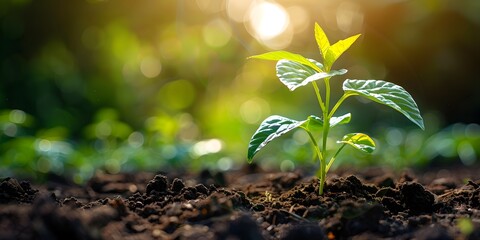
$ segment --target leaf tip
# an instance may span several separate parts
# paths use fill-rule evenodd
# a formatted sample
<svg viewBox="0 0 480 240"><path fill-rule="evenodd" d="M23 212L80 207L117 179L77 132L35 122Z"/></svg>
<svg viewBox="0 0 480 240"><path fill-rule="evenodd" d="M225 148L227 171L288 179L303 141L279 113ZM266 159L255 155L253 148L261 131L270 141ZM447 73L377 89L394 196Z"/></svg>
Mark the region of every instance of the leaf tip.
<svg viewBox="0 0 480 240"><path fill-rule="evenodd" d="M247 154L247 163L250 164L253 162L253 158L255 154L255 152L252 152L250 148Z"/></svg>
<svg viewBox="0 0 480 240"><path fill-rule="evenodd" d="M425 130L425 126L423 120L417 123L416 123L424 132Z"/></svg>

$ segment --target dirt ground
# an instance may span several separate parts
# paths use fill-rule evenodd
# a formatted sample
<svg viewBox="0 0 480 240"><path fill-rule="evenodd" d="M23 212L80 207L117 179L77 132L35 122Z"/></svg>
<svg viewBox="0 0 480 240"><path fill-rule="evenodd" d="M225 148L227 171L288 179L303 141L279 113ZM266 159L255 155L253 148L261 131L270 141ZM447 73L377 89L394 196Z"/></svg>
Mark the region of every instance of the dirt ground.
<svg viewBox="0 0 480 240"><path fill-rule="evenodd" d="M465 239L480 239L480 176L478 167L428 170L423 172L405 171L396 173L380 168L373 168L355 172L339 170L329 173L324 196L318 196L318 180L312 176L306 176L298 172L280 173L267 173L251 167L238 171L225 173L205 171L197 174L136 173L113 175L99 173L84 186L75 185L61 179L50 179L46 184L38 185L10 177L2 179L0 185L0 239L251 239Z"/></svg>

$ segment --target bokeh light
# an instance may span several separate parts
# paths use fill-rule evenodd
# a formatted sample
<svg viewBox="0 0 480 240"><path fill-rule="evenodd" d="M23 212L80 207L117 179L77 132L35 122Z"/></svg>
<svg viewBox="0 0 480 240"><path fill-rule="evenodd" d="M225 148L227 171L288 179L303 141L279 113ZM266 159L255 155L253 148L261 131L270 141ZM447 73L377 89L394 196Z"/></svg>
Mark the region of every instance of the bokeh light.
<svg viewBox="0 0 480 240"><path fill-rule="evenodd" d="M217 18L212 20L207 24L203 27L203 37L205 42L210 46L216 48L222 47L226 45L229 41L231 39L232 33L230 26L222 19Z"/></svg>
<svg viewBox="0 0 480 240"><path fill-rule="evenodd" d="M310 14L304 7L300 6L291 6L286 9L288 13L290 22L294 32L296 34L300 33L306 30L307 30L310 25L311 18Z"/></svg>
<svg viewBox="0 0 480 240"><path fill-rule="evenodd" d="M253 6L250 11L249 20L249 25L254 31L256 37L261 40L268 40L273 38L283 33L287 27L289 23L289 18L288 14L282 6L278 4L270 2L265 1L261 1Z"/></svg>
<svg viewBox="0 0 480 240"><path fill-rule="evenodd" d="M240 112L241 118L246 122L252 124L259 123L262 119L263 121L262 117L267 116L270 114L270 107L268 103L264 99L258 98L253 98L242 103L239 110Z"/></svg>
<svg viewBox="0 0 480 240"><path fill-rule="evenodd" d="M292 39L293 31L289 28L290 20L288 13L283 6L280 5L273 2L265 1L258 1L253 4L249 10L249 15L247 23L247 29L259 42L272 49L280 49L288 46Z"/></svg>
<svg viewBox="0 0 480 240"><path fill-rule="evenodd" d="M154 78L158 76L161 73L162 67L160 60L154 57L149 56L151 57L146 57L143 59L142 60L140 64L140 70L145 77L150 78Z"/></svg>
<svg viewBox="0 0 480 240"><path fill-rule="evenodd" d="M350 33L361 32L363 26L364 16L363 11L362 13L361 6L355 1L342 1L338 6L336 15L337 25L340 30L346 33Z"/></svg>
<svg viewBox="0 0 480 240"><path fill-rule="evenodd" d="M248 10L252 7L250 6L256 1L254 0L246 0L242 1L234 0L227 0L226 3L226 10L229 18L234 21L239 23L243 23L245 21L247 14Z"/></svg>
<svg viewBox="0 0 480 240"><path fill-rule="evenodd" d="M475 0L464 0L462 4L425 0L415 1L245 0L146 1L140 2L94 0L74 1L63 4L61 10L53 1L8 0L0 4L0 43L3 49L0 54L0 175L35 172L37 178L50 173L71 174L76 183L84 182L98 170L114 173L137 168L155 170L172 166L209 167L228 170L245 163L246 145L261 121L273 113L297 119L319 113L315 97L308 87L289 92L277 79L274 62L250 60L246 57L274 50L286 50L321 60L313 34L314 22L319 23L330 38L331 43L360 32L363 36L338 61L335 67L349 69L344 78L381 79L401 85L412 94L425 118L426 132L419 131L387 110L368 107L371 101L351 97L339 111L353 115L351 126L335 129L327 142L332 146L344 132L364 130L377 138L379 152L368 157L351 154L337 162L348 164L349 159L361 159L352 164L384 162L399 167L411 164L427 166L431 161L457 160L466 165L477 163L480 152L480 106L479 84L475 71L479 57L480 27L479 3ZM312 153L309 148L309 136L298 130L277 143L272 143L259 161L270 169L281 168L286 171L311 163ZM340 97L343 78L337 77L332 81L332 98Z"/></svg>

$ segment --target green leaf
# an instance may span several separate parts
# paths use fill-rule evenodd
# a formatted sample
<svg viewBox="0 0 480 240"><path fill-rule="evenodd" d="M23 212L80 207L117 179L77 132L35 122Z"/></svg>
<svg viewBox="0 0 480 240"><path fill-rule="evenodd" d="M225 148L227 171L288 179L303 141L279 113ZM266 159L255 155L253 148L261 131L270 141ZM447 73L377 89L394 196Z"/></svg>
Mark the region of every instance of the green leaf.
<svg viewBox="0 0 480 240"><path fill-rule="evenodd" d="M400 86L389 82L378 80L353 80L347 79L343 84L343 89L346 94L359 95L367 98L371 100L388 106L400 112L410 120L424 130L424 123L417 105L410 94Z"/></svg>
<svg viewBox="0 0 480 240"><path fill-rule="evenodd" d="M332 117L330 120L330 127L334 127L335 126L349 123L351 119L351 113L348 113L338 117Z"/></svg>
<svg viewBox="0 0 480 240"><path fill-rule="evenodd" d="M270 142L275 139L283 135L305 123L308 120L302 121L298 121L276 115L273 115L264 120L259 127L252 137L249 143L248 152L248 162L251 163L254 155L264 147Z"/></svg>
<svg viewBox="0 0 480 240"><path fill-rule="evenodd" d="M320 129L320 131L323 127L323 120L319 117L314 115L310 115L307 119L307 120L302 123L301 127L305 129L307 131L311 131L316 129Z"/></svg>
<svg viewBox="0 0 480 240"><path fill-rule="evenodd" d="M346 69L334 70L327 72L317 72L310 67L300 63L293 61L283 59L277 62L276 69L278 77L283 84L288 87L290 91L293 91L299 87L304 86L311 82L321 79L338 75L344 75L347 71ZM314 64L320 68L324 66L320 63L310 59L311 63Z"/></svg>
<svg viewBox="0 0 480 240"><path fill-rule="evenodd" d="M375 149L375 144L373 140L367 135L363 133L351 133L344 136L341 141L338 141L338 143L343 143L348 144L361 151L367 153L372 153Z"/></svg>
<svg viewBox="0 0 480 240"><path fill-rule="evenodd" d="M313 115L312 115L307 118L307 120L300 126L303 128L308 131L317 130L322 130L323 128L324 123L323 119L317 116ZM335 126L349 123L351 119L351 115L352 114L348 113L338 117L332 117L330 120L330 128L335 127Z"/></svg>
<svg viewBox="0 0 480 240"><path fill-rule="evenodd" d="M325 60L326 54L327 56L327 51L330 46L330 42L329 42L328 38L323 30L318 24L319 23L315 23L315 37L319 50Z"/></svg>
<svg viewBox="0 0 480 240"><path fill-rule="evenodd" d="M275 139L299 127L303 128L305 130L310 132L314 129L322 129L323 125L323 121L320 117L312 115L305 120L299 121L276 115L274 115L267 118L262 122L257 130L252 137L249 143L248 152L248 162L251 163L254 156L259 151L264 147L270 142ZM349 113L339 117L332 117L330 123L332 127L340 124L344 124L350 122L350 113Z"/></svg>
<svg viewBox="0 0 480 240"><path fill-rule="evenodd" d="M361 34L358 34L337 42L328 48L326 53L324 57L325 61L324 62L326 68L329 69L338 58L356 41Z"/></svg>
<svg viewBox="0 0 480 240"><path fill-rule="evenodd" d="M285 51L272 51L274 52L269 52L262 54L248 57L249 59L251 58L267 60L274 60L276 61L284 59L299 63L308 66L318 72L322 72L323 70L319 67L301 55Z"/></svg>

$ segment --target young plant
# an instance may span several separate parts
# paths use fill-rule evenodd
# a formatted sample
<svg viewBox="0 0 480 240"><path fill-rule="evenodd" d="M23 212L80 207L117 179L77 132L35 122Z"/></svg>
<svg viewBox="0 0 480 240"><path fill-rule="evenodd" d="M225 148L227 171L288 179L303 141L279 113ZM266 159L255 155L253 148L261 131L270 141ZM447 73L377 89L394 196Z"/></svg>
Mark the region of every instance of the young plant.
<svg viewBox="0 0 480 240"><path fill-rule="evenodd" d="M311 59L307 59L301 55L283 51L275 51L249 57L250 58L278 61L276 65L276 72L280 81L291 91L308 84L313 86L321 111L321 116L310 115L306 120L299 121L276 115L271 116L263 121L250 140L248 150L248 162L251 163L255 154L273 140L297 128L302 128L307 132L320 162L320 166L316 174L320 181L319 194L323 194L326 175L337 156L345 146L349 145L360 151L371 154L375 148L375 144L371 137L363 133L349 133L336 143L341 144L333 156L327 156L327 140L330 129L338 125L349 123L351 119L350 113L335 117L335 113L342 103L349 97L360 96L395 109L424 130L424 124L417 105L409 93L400 86L392 83L380 80L360 80L346 79L343 83L344 94L331 107L331 96L330 79L334 76L346 74L347 69L331 70L332 66L339 57L357 40L360 34L339 41L331 45L324 31L319 25L315 24L315 37L324 64ZM321 145L318 144L311 131L315 129L322 129ZM317 83L322 78L325 85L324 96L320 92Z"/></svg>

